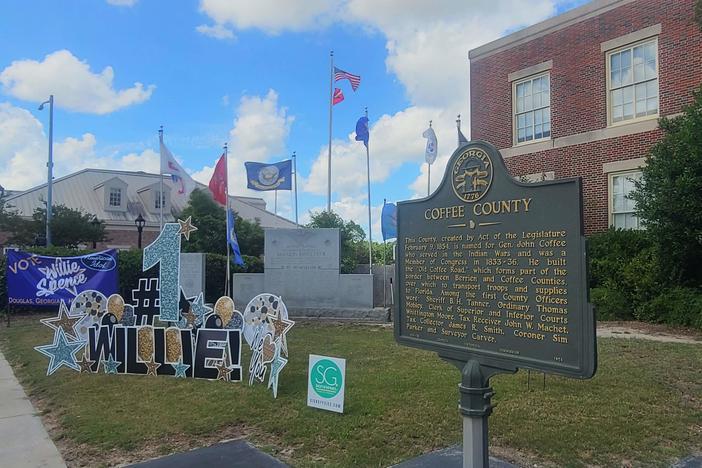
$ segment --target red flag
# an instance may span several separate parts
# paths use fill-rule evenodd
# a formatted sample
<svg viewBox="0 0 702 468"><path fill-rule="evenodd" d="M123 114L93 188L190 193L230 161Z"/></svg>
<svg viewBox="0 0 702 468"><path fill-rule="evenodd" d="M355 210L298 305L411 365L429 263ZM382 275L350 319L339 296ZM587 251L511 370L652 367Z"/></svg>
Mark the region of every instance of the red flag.
<svg viewBox="0 0 702 468"><path fill-rule="evenodd" d="M214 172L208 186L213 196L214 200L225 206L227 205L227 172L225 155L222 155L217 162L215 168Z"/></svg>
<svg viewBox="0 0 702 468"><path fill-rule="evenodd" d="M342 90L339 88L335 88L334 91L332 104L335 105L343 101L344 100L344 96Z"/></svg>

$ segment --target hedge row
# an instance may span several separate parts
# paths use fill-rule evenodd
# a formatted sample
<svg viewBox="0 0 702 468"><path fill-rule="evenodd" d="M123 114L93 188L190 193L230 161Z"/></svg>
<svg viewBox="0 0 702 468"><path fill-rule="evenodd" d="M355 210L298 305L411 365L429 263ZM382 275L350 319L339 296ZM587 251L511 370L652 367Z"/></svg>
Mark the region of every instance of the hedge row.
<svg viewBox="0 0 702 468"><path fill-rule="evenodd" d="M144 272L142 270L142 251L135 249L118 252L118 264L119 292L128 301L131 297L131 290L137 287L139 278L154 277L158 276L158 265ZM227 258L223 255L207 253L206 258L206 286L205 297L207 302L213 302L224 294ZM245 266L237 266L232 264L231 273L263 273L263 262L260 258L243 255ZM59 256L77 256L87 254L92 251L71 250L73 249L52 247L53 248L34 248L29 251L40 255ZM0 255L0 308L5 308L7 304L6 255Z"/></svg>
<svg viewBox="0 0 702 468"><path fill-rule="evenodd" d="M590 287L591 301L596 305L598 320L637 320L702 328L702 287L681 287L660 276L656 250L646 231L611 229L603 233L592 235L588 240L590 264Z"/></svg>

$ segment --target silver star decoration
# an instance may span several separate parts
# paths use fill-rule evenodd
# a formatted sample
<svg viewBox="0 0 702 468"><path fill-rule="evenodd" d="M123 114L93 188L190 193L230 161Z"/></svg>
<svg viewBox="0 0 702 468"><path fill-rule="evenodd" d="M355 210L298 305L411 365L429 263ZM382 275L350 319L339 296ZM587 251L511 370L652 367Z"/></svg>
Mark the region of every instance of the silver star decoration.
<svg viewBox="0 0 702 468"><path fill-rule="evenodd" d="M278 341L276 344L274 356L273 360L271 364L271 369L269 377L268 388L272 388L273 392L274 398L277 398L278 385L279 381L279 375L282 370L288 362L288 360L280 356L281 352L281 343Z"/></svg>
<svg viewBox="0 0 702 468"><path fill-rule="evenodd" d="M47 370L47 375L51 375L63 365L80 372L80 367L77 362L75 354L86 346L86 341L82 340L76 341L68 341L65 333L62 328L58 328L54 336L54 340L52 344L34 347L34 349L50 358L49 366Z"/></svg>
<svg viewBox="0 0 702 468"><path fill-rule="evenodd" d="M195 325L200 327L204 322L204 317L210 313L211 313L213 309L204 304L204 296L201 291L197 296L193 298L188 298L193 300L191 302L191 309L192 313L196 316Z"/></svg>

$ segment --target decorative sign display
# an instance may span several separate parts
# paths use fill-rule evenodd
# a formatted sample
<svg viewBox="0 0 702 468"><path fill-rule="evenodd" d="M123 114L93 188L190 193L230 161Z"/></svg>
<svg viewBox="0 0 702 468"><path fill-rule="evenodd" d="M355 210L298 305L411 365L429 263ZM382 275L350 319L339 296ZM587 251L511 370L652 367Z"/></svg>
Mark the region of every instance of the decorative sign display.
<svg viewBox="0 0 702 468"><path fill-rule="evenodd" d="M344 407L345 379L345 359L323 356L309 355L308 385L307 406L314 407L339 413L343 413Z"/></svg>
<svg viewBox="0 0 702 468"><path fill-rule="evenodd" d="M59 306L60 302L71 302L81 293L90 290L98 290L108 295L117 292L118 286L117 250L105 250L105 251L74 257L57 257L43 256L21 251L9 251L7 257L7 266L6 273L8 289L8 303L12 305L43 306Z"/></svg>
<svg viewBox="0 0 702 468"><path fill-rule="evenodd" d="M159 264L159 278L141 278L136 289L132 290L131 304L118 294L107 295L97 290L83 290L71 301L60 300L58 316L40 320L55 331L52 343L34 348L49 358L48 376L63 366L84 373L104 372L110 374L170 375L179 378L189 377L237 382L242 380L241 345L243 334L254 351L250 368L255 371L249 380L264 380L267 368L270 364L269 386L277 398L279 374L287 362L288 352L286 334L294 324L287 316L287 310L280 297L265 294L249 302L244 315L235 309L233 300L226 296L219 298L212 308L205 304L203 292L187 298L179 284L181 234L188 240L191 233L197 229L189 219L175 223L167 223L157 239L144 250L143 270Z"/></svg>
<svg viewBox="0 0 702 468"><path fill-rule="evenodd" d="M576 178L529 184L517 182L509 175L499 152L486 142L474 142L457 150L449 161L443 181L435 193L428 198L398 203L397 228L397 274L395 335L400 343L438 352L443 357L463 362L474 360L496 368L513 369L519 367L583 378L591 377L595 373L596 355L594 318L587 296L586 251L583 233L581 182Z"/></svg>

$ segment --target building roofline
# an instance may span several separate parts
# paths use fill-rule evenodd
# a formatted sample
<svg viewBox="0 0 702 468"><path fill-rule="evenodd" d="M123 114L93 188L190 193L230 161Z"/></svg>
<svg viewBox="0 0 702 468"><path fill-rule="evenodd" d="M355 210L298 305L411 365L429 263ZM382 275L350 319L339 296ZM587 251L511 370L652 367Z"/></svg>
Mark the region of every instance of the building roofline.
<svg viewBox="0 0 702 468"><path fill-rule="evenodd" d="M100 169L86 168L54 179L52 184L55 184L87 172L98 172L112 174L116 177L120 174L132 176L164 177L165 178L169 176L164 175L149 173L142 171L128 171L104 169ZM7 198L6 202L20 196L24 195L43 189L47 187L47 183L44 183L20 192Z"/></svg>
<svg viewBox="0 0 702 468"><path fill-rule="evenodd" d="M571 25L602 14L608 11L635 1L636 0L595 0L584 5L520 30L498 39L473 49L469 51L469 60L476 61L513 47L517 45L525 43L545 35L559 30Z"/></svg>

